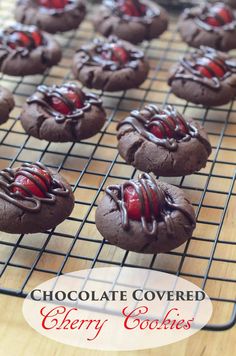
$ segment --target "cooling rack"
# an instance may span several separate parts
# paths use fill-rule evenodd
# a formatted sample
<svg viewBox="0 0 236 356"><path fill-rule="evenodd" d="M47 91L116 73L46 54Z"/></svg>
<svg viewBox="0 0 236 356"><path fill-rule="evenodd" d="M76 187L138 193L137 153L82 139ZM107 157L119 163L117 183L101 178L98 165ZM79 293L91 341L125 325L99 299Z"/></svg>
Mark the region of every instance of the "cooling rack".
<svg viewBox="0 0 236 356"><path fill-rule="evenodd" d="M159 39L142 45L143 49L149 58L151 69L148 78L140 88L125 92L109 93L97 92L103 99L108 119L102 131L91 139L78 143L50 143L27 136L17 119L23 103L39 84L59 84L66 80L73 80L71 73L71 59L76 49L83 43L95 37L90 21L85 21L79 30L55 36L63 47L63 58L59 65L47 71L42 75L22 77L13 77L1 75L1 84L10 89L14 93L16 105L8 122L0 127L0 169L10 166L16 166L23 162L40 160L49 167L59 171L70 182L76 198L74 211L68 219L54 229L41 234L15 235L0 233L0 292L14 296L25 297L29 291L41 282L60 274L87 268L110 266L139 267L163 271L178 275L194 283L205 290L212 299L214 310L210 323L204 329L213 330L224 330L236 324L236 241L235 237L236 225L235 219L236 201L235 173L236 163L236 104L232 102L220 108L203 108L177 98L171 93L166 82L169 67L188 50L176 32L176 19L173 14L168 31ZM103 239L96 229L94 216L96 207L104 189L109 184L115 184L138 175L137 171L122 160L117 151L116 126L132 109L138 108L149 103L163 104L167 103L176 105L179 111L202 123L208 131L213 150L204 170L187 177L163 179L180 187L186 191L194 205L197 217L197 227L191 240L169 253L156 255L144 255L122 250L111 245ZM12 16L14 5L14 0L0 1L0 26L7 26L13 22ZM172 8L168 8L170 14Z"/></svg>

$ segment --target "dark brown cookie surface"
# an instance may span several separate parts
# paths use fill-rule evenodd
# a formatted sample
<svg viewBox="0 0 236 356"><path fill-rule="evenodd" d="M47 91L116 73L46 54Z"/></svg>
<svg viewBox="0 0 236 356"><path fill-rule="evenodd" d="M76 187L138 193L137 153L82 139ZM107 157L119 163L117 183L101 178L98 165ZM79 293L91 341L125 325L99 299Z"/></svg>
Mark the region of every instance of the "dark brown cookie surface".
<svg viewBox="0 0 236 356"><path fill-rule="evenodd" d="M93 21L95 30L99 32L106 37L113 35L130 42L136 44L145 40L150 40L158 37L168 28L168 16L164 9L151 1L127 0L109 0L107 1L103 1L103 6L94 14Z"/></svg>
<svg viewBox="0 0 236 356"><path fill-rule="evenodd" d="M180 17L179 24L179 29L182 39L191 46L199 48L202 45L208 46L223 51L227 51L236 48L236 21L235 12L230 7L223 3L212 4L208 3L199 7L195 7L191 9L186 9Z"/></svg>
<svg viewBox="0 0 236 356"><path fill-rule="evenodd" d="M102 236L112 244L127 250L145 253L158 253L170 251L183 243L192 236L196 220L194 210L192 206L181 189L153 179L147 174L141 174L138 180L130 180L121 185L112 186L108 186L102 199L96 211L96 225Z"/></svg>
<svg viewBox="0 0 236 356"><path fill-rule="evenodd" d="M66 83L61 86L48 87L44 85L37 88L37 92L32 95L27 101L20 116L21 123L26 132L32 136L54 142L77 142L95 135L102 127L106 119L106 114L103 108L101 99L97 96L91 93L86 93L80 89L76 84L70 83Z"/></svg>
<svg viewBox="0 0 236 356"><path fill-rule="evenodd" d="M147 77L149 69L149 64L142 51L126 41L119 40L115 37L111 37L107 40L96 39L92 42L85 45L79 50L77 52L74 58L73 71L75 77L81 81L86 87L91 88L100 89L106 91L115 91L124 90L137 87L143 83Z"/></svg>
<svg viewBox="0 0 236 356"><path fill-rule="evenodd" d="M152 172L157 176L179 176L191 174L206 166L207 159L211 152L211 147L204 129L197 123L193 121L185 121L182 115L178 113L174 107L168 106L163 109L158 108L154 105L150 105L139 111L134 111L118 125L118 150L127 163L145 172Z"/></svg>
<svg viewBox="0 0 236 356"><path fill-rule="evenodd" d="M211 48L201 46L201 48L187 55L176 65L171 70L170 77L168 82L171 87L174 94L179 97L188 101L206 106L216 106L225 105L233 99L236 93L236 59L230 57L226 54L215 50Z"/></svg>
<svg viewBox="0 0 236 356"><path fill-rule="evenodd" d="M37 74L43 73L48 68L58 63L61 58L61 50L59 45L55 39L50 35L37 29L38 28L32 26L14 25L0 32L0 71L9 75L19 76Z"/></svg>
<svg viewBox="0 0 236 356"><path fill-rule="evenodd" d="M7 168L0 172L0 205L1 209L0 224L0 230L9 233L34 233L41 232L54 227L60 223L68 217L72 211L74 206L74 198L70 186L58 173L54 173L38 162L31 164L24 164L20 167L15 169Z"/></svg>
<svg viewBox="0 0 236 356"><path fill-rule="evenodd" d="M62 32L78 28L78 27L83 20L86 13L86 8L84 0L19 0L17 2L15 13L15 17L17 21L27 25L36 25L41 29L47 32L51 33Z"/></svg>
<svg viewBox="0 0 236 356"><path fill-rule="evenodd" d="M14 104L14 99L12 93L7 89L1 86L0 87L0 124L2 124L6 122L8 120L10 111L14 108L15 102Z"/></svg>

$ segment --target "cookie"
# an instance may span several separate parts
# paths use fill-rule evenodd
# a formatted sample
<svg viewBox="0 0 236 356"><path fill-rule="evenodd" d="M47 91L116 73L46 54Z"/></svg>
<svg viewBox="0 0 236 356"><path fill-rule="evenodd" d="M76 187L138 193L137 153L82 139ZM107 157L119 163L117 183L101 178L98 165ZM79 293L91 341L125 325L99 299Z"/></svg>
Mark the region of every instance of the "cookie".
<svg viewBox="0 0 236 356"><path fill-rule="evenodd" d="M77 142L95 135L102 127L106 119L106 115L102 105L102 101L98 96L91 93L86 93L80 89L76 84L70 83L66 83L61 86L55 86L49 87L45 85L39 86L36 91L27 101L23 107L23 111L20 115L20 119L23 127L28 134L40 139L44 139L51 142Z"/></svg>
<svg viewBox="0 0 236 356"><path fill-rule="evenodd" d="M14 99L12 93L7 89L1 86L0 87L0 124L1 124L5 123L8 119L9 118L9 114L14 107L15 104Z"/></svg>
<svg viewBox="0 0 236 356"><path fill-rule="evenodd" d="M102 236L112 244L127 250L145 253L157 253L166 252L176 248L190 238L195 227L196 221L194 210L192 206L181 189L163 182L154 180L149 174L143 172L137 180L131 180L119 185L112 185L107 187L105 191L105 195L99 204L96 213L96 225Z"/></svg>
<svg viewBox="0 0 236 356"><path fill-rule="evenodd" d="M180 18L179 25L179 31L183 40L189 44L190 46L199 48L202 45L211 47L221 51L227 51L236 48L236 19L235 12L230 7L223 3L210 4L208 3L201 6L185 10Z"/></svg>
<svg viewBox="0 0 236 356"><path fill-rule="evenodd" d="M18 0L17 3L15 13L15 17L18 22L29 25L36 25L41 29L47 32L52 33L68 31L73 29L77 29L84 18L86 14L86 8L84 0Z"/></svg>
<svg viewBox="0 0 236 356"><path fill-rule="evenodd" d="M177 112L176 108L169 105L162 109L154 105L149 105L140 111L136 110L131 112L130 116L123 120L118 126L118 149L121 155L127 163L144 172L152 172L157 176L181 176L191 174L206 166L207 159L211 152L211 147L204 129L198 123L193 120L186 121L181 114Z"/></svg>
<svg viewBox="0 0 236 356"><path fill-rule="evenodd" d="M103 36L107 37L111 35L115 35L122 39L135 44L142 42L144 40L150 40L158 37L168 28L168 17L166 11L161 7L152 1L126 0L105 0L100 8L93 17L92 19L96 31L100 32Z"/></svg>
<svg viewBox="0 0 236 356"><path fill-rule="evenodd" d="M55 39L50 35L37 29L35 26L25 26L17 24L4 30L0 31L0 71L6 74L14 76L20 76L37 74L41 74L48 68L58 63L61 58L61 50L59 45Z"/></svg>
<svg viewBox="0 0 236 356"><path fill-rule="evenodd" d="M149 69L149 64L142 51L126 41L120 40L113 36L106 40L97 39L81 47L75 55L73 65L73 72L76 78L82 82L86 87L91 88L100 89L106 91L116 91L139 87L144 82L147 77Z"/></svg>
<svg viewBox="0 0 236 356"><path fill-rule="evenodd" d="M226 53L220 52L208 47L201 46L201 48L185 56L177 65L172 68L168 82L172 89L172 92L177 96L188 101L206 106L218 106L225 105L233 99L236 93L236 59L228 56Z"/></svg>
<svg viewBox="0 0 236 356"><path fill-rule="evenodd" d="M15 234L36 233L45 231L54 227L67 218L72 212L74 205L74 198L70 186L58 173L54 173L39 162L32 164L24 163L20 168L6 168L0 172L0 205L1 209L0 222L0 231Z"/></svg>

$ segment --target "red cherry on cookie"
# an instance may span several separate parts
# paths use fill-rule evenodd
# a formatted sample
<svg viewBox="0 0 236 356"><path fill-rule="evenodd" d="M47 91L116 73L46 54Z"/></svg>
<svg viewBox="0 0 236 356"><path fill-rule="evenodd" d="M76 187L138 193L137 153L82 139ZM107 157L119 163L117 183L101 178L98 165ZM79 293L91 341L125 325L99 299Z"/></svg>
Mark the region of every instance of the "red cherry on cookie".
<svg viewBox="0 0 236 356"><path fill-rule="evenodd" d="M209 15L206 19L206 22L210 25L214 27L219 27L232 22L233 20L233 15L229 8L226 7L222 4L217 4L211 8L210 13L213 15Z"/></svg>
<svg viewBox="0 0 236 356"><path fill-rule="evenodd" d="M15 31L9 35L7 39L7 43L10 48L15 49L19 47L26 48L30 48L31 46L36 47L42 44L42 35L38 32L37 31L31 32L31 34L26 33L28 32L19 31Z"/></svg>
<svg viewBox="0 0 236 356"><path fill-rule="evenodd" d="M199 60L199 64L196 65L195 68L198 72L202 74L203 77L211 78L213 77L222 78L225 74L224 64L219 61L213 60L210 59L205 57L206 58L202 58Z"/></svg>
<svg viewBox="0 0 236 356"><path fill-rule="evenodd" d="M111 60L117 63L124 64L128 62L129 58L129 53L122 47L116 44L112 44L109 50L106 50L102 52L102 57L107 60Z"/></svg>
<svg viewBox="0 0 236 356"><path fill-rule="evenodd" d="M68 4L69 0L37 0L38 4L41 6L52 9L62 9Z"/></svg>
<svg viewBox="0 0 236 356"><path fill-rule="evenodd" d="M158 120L158 119L153 122L158 121L159 121L161 125L163 128L163 130L162 131L159 125L152 125L150 128L150 132L154 134L157 138L161 139L166 138L172 138L173 136L170 126L174 129L176 129L176 122L171 117L167 117L166 119L166 123L165 121ZM183 134L187 134L187 130L184 124L178 116L176 119L179 129Z"/></svg>
<svg viewBox="0 0 236 356"><path fill-rule="evenodd" d="M141 206L141 202L137 193L135 189L132 185L131 185L124 189L124 203L125 201L128 216L130 219L140 221L141 219L141 211L142 213ZM145 218L149 221L151 220L151 209L146 191L142 186L141 188L144 199L144 207L145 215L144 213ZM151 194L152 198L152 202L154 207L154 213L155 217L157 217L159 213L159 205L157 200L157 196L154 190L150 187Z"/></svg>
<svg viewBox="0 0 236 356"><path fill-rule="evenodd" d="M9 35L7 40L8 46L12 48L13 49L15 49L19 47L29 47L30 43L30 38L24 32L16 31Z"/></svg>
<svg viewBox="0 0 236 356"><path fill-rule="evenodd" d="M187 134L188 133L188 129L186 125L182 122L182 121L178 116L177 120L180 131L184 134Z"/></svg>
<svg viewBox="0 0 236 356"><path fill-rule="evenodd" d="M58 91L67 99L69 100L74 108L74 109L78 109L83 107L83 101L80 96L77 92L69 88L65 87L61 87ZM73 111L70 106L65 103L60 97L54 96L50 98L50 103L53 109L65 115L67 115L73 112Z"/></svg>
<svg viewBox="0 0 236 356"><path fill-rule="evenodd" d="M111 58L114 62L118 62L124 64L128 62L129 58L128 52L122 47L116 46L114 46L113 49L112 57Z"/></svg>
<svg viewBox="0 0 236 356"><path fill-rule="evenodd" d="M43 40L42 35L40 32L34 31L35 32L31 32L33 33L31 34L35 44L35 47L42 45Z"/></svg>
<svg viewBox="0 0 236 356"><path fill-rule="evenodd" d="M164 135L162 131L159 126L155 125L152 125L150 128L150 132L158 138L161 139L165 138L164 137Z"/></svg>
<svg viewBox="0 0 236 356"><path fill-rule="evenodd" d="M166 122L163 122L163 127L164 125L166 135L168 138L172 138L173 137L172 132L172 128L174 129L176 125L175 126L175 122L171 117L167 117Z"/></svg>
<svg viewBox="0 0 236 356"><path fill-rule="evenodd" d="M120 2L120 6L119 6L123 13L129 16L135 17L139 17L143 16L146 12L146 7L143 3L142 5L138 0L121 0Z"/></svg>
<svg viewBox="0 0 236 356"><path fill-rule="evenodd" d="M161 130L159 126L155 125L152 126L150 130L155 136L161 139L166 137L170 138L172 137L172 133L170 128L169 125L162 121L163 132L162 130Z"/></svg>
<svg viewBox="0 0 236 356"><path fill-rule="evenodd" d="M21 169L16 173L15 182L22 185L28 189L34 195L41 198L45 197L44 193L37 185L33 180L25 176L21 173ZM51 185L51 178L49 174L44 170L38 167L38 166L34 166L30 169L32 169L37 173L43 176L49 185L50 183ZM32 173L32 177L47 191L48 191L48 189L47 185L44 180L37 175ZM28 196L27 192L21 188L16 186L13 186L12 191L14 193L19 193L24 196Z"/></svg>

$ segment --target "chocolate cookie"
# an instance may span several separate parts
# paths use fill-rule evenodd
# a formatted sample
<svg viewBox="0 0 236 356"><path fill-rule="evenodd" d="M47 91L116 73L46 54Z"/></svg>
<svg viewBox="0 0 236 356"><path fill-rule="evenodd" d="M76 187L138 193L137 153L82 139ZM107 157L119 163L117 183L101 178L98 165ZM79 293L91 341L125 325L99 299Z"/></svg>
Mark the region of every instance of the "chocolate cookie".
<svg viewBox="0 0 236 356"><path fill-rule="evenodd" d="M137 87L143 83L147 77L149 69L149 64L142 51L125 41L119 40L115 37L111 37L107 40L95 39L94 41L85 45L78 50L74 58L73 71L75 77L83 83L86 87L91 88L100 89L106 91L115 91L124 90Z"/></svg>
<svg viewBox="0 0 236 356"><path fill-rule="evenodd" d="M190 45L197 48L203 45L208 46L223 51L227 51L236 48L236 21L235 12L230 7L223 3L210 4L208 3L201 6L185 10L180 18L179 25L179 29L182 39Z"/></svg>
<svg viewBox="0 0 236 356"><path fill-rule="evenodd" d="M233 99L236 93L236 59L230 57L226 54L215 50L211 48L201 46L201 48L185 56L177 65L172 68L168 83L171 87L174 94L181 98L197 104L201 104L205 106L218 106L226 104Z"/></svg>
<svg viewBox="0 0 236 356"><path fill-rule="evenodd" d="M18 0L17 3L15 13L15 17L18 22L29 25L35 25L47 32L51 33L62 32L78 28L80 24L83 20L85 16L86 12L86 8L84 0Z"/></svg>
<svg viewBox="0 0 236 356"><path fill-rule="evenodd" d="M14 108L15 102L14 104L14 99L12 93L7 89L1 86L0 87L0 124L2 124L6 122L8 120L10 111Z"/></svg>
<svg viewBox="0 0 236 356"><path fill-rule="evenodd" d="M48 87L44 85L39 86L36 91L27 101L20 116L21 122L23 127L27 133L37 138L55 142L64 142L71 141L77 142L95 135L102 127L105 122L106 116L105 112L102 106L102 100L97 96L91 93L86 93L80 89L77 85L71 83L67 83L59 86Z"/></svg>
<svg viewBox="0 0 236 356"><path fill-rule="evenodd" d="M180 113L173 107L169 105L162 109L154 105L149 105L140 111L136 110L131 112L130 116L123 120L118 126L118 150L126 162L145 172L152 172L158 176L181 176L191 174L206 166L207 159L211 152L211 147L204 129L196 122L192 120L186 121Z"/></svg>
<svg viewBox="0 0 236 356"><path fill-rule="evenodd" d="M176 248L190 238L195 227L196 221L194 210L192 206L181 189L163 182L157 181L147 174L144 173L140 175L138 180L131 180L126 182L121 185L111 185L106 188L105 194L96 211L96 225L101 235L112 244L127 250L145 253L157 253L166 252Z"/></svg>
<svg viewBox="0 0 236 356"><path fill-rule="evenodd" d="M145 40L150 40L154 38L158 38L168 27L168 17L166 11L158 5L152 1L126 0L105 0L100 8L96 13L92 19L94 24L95 30L99 32L106 37L113 35L130 42L136 44Z"/></svg>
<svg viewBox="0 0 236 356"><path fill-rule="evenodd" d="M37 162L33 164L23 164L18 168L6 168L0 172L0 205L1 209L0 222L0 230L9 233L17 234L42 232L56 226L68 217L72 211L74 206L74 198L70 186L58 173L54 173L45 167L42 163Z"/></svg>
<svg viewBox="0 0 236 356"><path fill-rule="evenodd" d="M43 73L48 68L58 63L61 58L61 50L59 45L55 39L50 35L44 32L39 31L36 27L30 26L16 25L8 28L0 32L0 71L5 74L19 76L38 74Z"/></svg>

